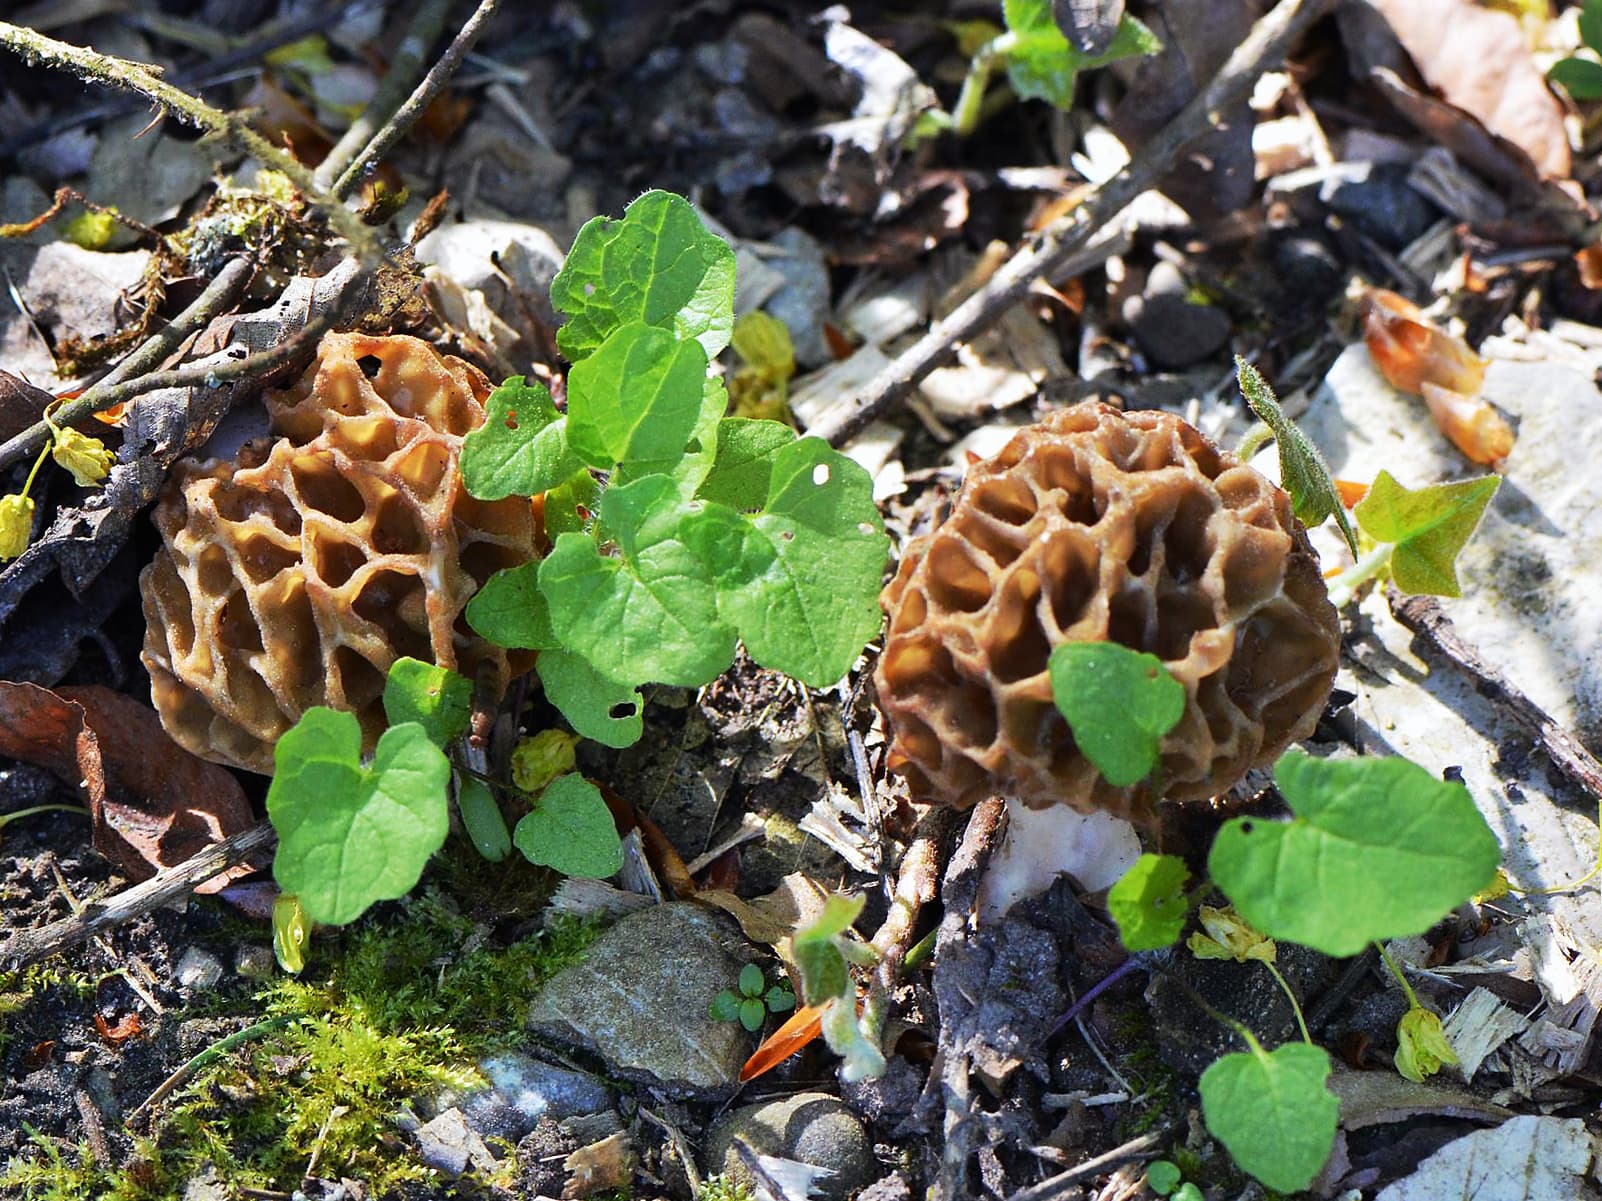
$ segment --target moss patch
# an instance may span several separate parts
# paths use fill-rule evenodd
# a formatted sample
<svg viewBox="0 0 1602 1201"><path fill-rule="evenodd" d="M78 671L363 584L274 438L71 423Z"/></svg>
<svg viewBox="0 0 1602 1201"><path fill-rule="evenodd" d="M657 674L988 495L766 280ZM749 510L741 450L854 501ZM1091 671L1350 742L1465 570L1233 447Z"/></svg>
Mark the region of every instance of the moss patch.
<svg viewBox="0 0 1602 1201"><path fill-rule="evenodd" d="M473 1066L483 1055L519 1044L529 1000L546 979L581 958L599 927L559 918L533 936L502 946L440 894L430 891L379 912L342 931L322 931L314 941L311 964L303 978L276 977L247 1005L215 1005L243 1026L279 1016L290 1020L202 1070L158 1112L155 1141L139 1148L132 1167L113 1174L98 1170L84 1150L35 1137L37 1152L0 1168L0 1193L65 1201L106 1197L127 1201L171 1195L209 1165L229 1187L289 1191L309 1172L326 1178L353 1177L367 1181L378 1197L408 1181L438 1181L395 1131L394 1115L410 1100L444 1087L464 1088L481 1083Z"/></svg>

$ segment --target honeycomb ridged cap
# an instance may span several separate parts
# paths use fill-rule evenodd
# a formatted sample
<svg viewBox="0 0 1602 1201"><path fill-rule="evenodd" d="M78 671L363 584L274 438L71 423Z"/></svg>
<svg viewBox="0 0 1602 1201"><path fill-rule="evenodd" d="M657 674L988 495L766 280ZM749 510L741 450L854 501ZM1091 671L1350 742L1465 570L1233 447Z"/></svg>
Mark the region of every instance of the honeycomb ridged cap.
<svg viewBox="0 0 1602 1201"><path fill-rule="evenodd" d="M151 674L153 701L168 732L188 751L226 765L271 774L275 741L310 708L322 704L356 714L369 750L385 726L381 697L390 665L406 655L504 686L512 668L504 651L473 634L462 614L467 601L495 571L533 559L538 530L527 498L482 503L466 493L457 467L463 436L483 422L489 385L478 370L411 337L329 334L321 340L317 359L296 384L266 397L275 437L270 445L248 444L235 461L180 462L154 510L163 545L140 579L147 630L142 659Z"/></svg>
<svg viewBox="0 0 1602 1201"><path fill-rule="evenodd" d="M881 596L890 624L874 678L892 732L891 763L905 777L915 799L966 808L992 795L1012 796L1035 809L1060 804L1149 822L1155 799L1148 784L1114 788L1084 759L1054 701L1046 664L1052 648L1069 641L1111 641L1157 655L1186 691L1185 715L1162 743L1159 775L1164 798L1187 801L1217 795L1312 731L1331 689L1339 657L1339 625L1314 552L1285 492L1174 415L1086 403L1062 410L1016 434L998 455L971 467L947 517L935 530L908 541L897 573Z"/></svg>

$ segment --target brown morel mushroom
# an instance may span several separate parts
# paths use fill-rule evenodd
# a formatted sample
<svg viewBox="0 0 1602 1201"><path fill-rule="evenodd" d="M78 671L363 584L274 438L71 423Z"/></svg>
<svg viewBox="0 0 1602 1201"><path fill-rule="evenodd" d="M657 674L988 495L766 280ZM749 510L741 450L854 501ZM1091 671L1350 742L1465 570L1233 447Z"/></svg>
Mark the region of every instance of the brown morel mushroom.
<svg viewBox="0 0 1602 1201"><path fill-rule="evenodd" d="M328 705L356 713L369 749L383 728L382 693L388 669L401 655L431 661L472 677L486 671L503 686L511 671L505 652L473 634L461 614L469 598L495 570L525 562L535 553L536 523L527 499L481 503L465 493L457 466L463 436L482 422L489 385L478 370L414 338L333 334L322 339L317 360L294 386L266 398L276 437L269 445L247 444L236 461L181 462L154 512L164 546L140 577L147 628L143 660L151 673L155 706L173 738L196 755L249 770L272 772L274 743L310 706Z"/></svg>
<svg viewBox="0 0 1602 1201"><path fill-rule="evenodd" d="M1046 662L1053 647L1068 641L1108 640L1156 654L1187 691L1186 713L1161 746L1162 795L1183 801L1216 795L1311 731L1329 694L1337 664L1339 628L1316 557L1284 491L1175 416L1086 402L1020 431L996 457L972 466L945 522L906 544L898 573L882 594L890 626L876 672L879 698L895 734L890 757L919 799L967 807L991 795L1007 795L1034 809L1060 804L1149 822L1154 799L1147 784L1115 789L1081 755L1053 700Z"/></svg>

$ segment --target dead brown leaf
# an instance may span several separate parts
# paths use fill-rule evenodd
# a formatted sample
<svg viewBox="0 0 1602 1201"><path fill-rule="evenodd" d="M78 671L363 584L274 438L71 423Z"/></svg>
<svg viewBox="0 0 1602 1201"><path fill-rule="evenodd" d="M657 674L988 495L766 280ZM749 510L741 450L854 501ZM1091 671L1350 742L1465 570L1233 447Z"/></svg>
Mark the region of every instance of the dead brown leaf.
<svg viewBox="0 0 1602 1201"><path fill-rule="evenodd" d="M139 1035L141 1031L141 1025L137 1012L128 1012L114 1025L108 1022L105 1017L98 1013L94 1014L94 1024L101 1037L112 1046L117 1046Z"/></svg>
<svg viewBox="0 0 1602 1201"><path fill-rule="evenodd" d="M1428 85L1450 103L1473 115L1492 133L1504 137L1524 150L1544 177L1566 178L1572 168L1561 106L1535 64L1518 20L1508 13L1463 0L1369 0L1385 17Z"/></svg>
<svg viewBox="0 0 1602 1201"><path fill-rule="evenodd" d="M81 794L91 810L95 849L135 880L147 879L158 870L182 862L206 847L252 826L255 820L241 787L231 774L182 750L167 736L153 710L126 696L96 686L51 690L31 684L0 681L0 754L44 767ZM197 892L215 892L254 868L242 864L197 888Z"/></svg>
<svg viewBox="0 0 1602 1201"><path fill-rule="evenodd" d="M10 372L0 371L0 440L7 440L26 429L39 419L44 407L55 399L52 394L31 384Z"/></svg>

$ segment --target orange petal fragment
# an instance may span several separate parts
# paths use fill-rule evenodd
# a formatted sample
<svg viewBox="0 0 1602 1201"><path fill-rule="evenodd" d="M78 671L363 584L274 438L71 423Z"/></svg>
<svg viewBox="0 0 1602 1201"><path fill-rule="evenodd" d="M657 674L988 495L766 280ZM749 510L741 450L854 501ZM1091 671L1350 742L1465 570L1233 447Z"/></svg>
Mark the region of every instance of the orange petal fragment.
<svg viewBox="0 0 1602 1201"><path fill-rule="evenodd" d="M1374 288L1364 295L1361 308L1366 344L1380 372L1393 387L1418 396L1425 382L1469 396L1479 392L1488 361L1475 354L1464 342L1427 321L1416 305L1393 292Z"/></svg>
<svg viewBox="0 0 1602 1201"><path fill-rule="evenodd" d="M1498 470L1513 448L1515 440L1512 430L1498 412L1486 401L1425 381L1421 386L1424 399L1436 424L1461 452L1474 463Z"/></svg>
<svg viewBox="0 0 1602 1201"><path fill-rule="evenodd" d="M1333 481L1335 485L1343 507L1350 509L1363 500L1369 491L1370 485L1366 483L1361 483L1337 478Z"/></svg>
<svg viewBox="0 0 1602 1201"><path fill-rule="evenodd" d="M762 1075L812 1042L821 1034L821 1007L803 1006L760 1045L742 1067L739 1078L742 1083Z"/></svg>

